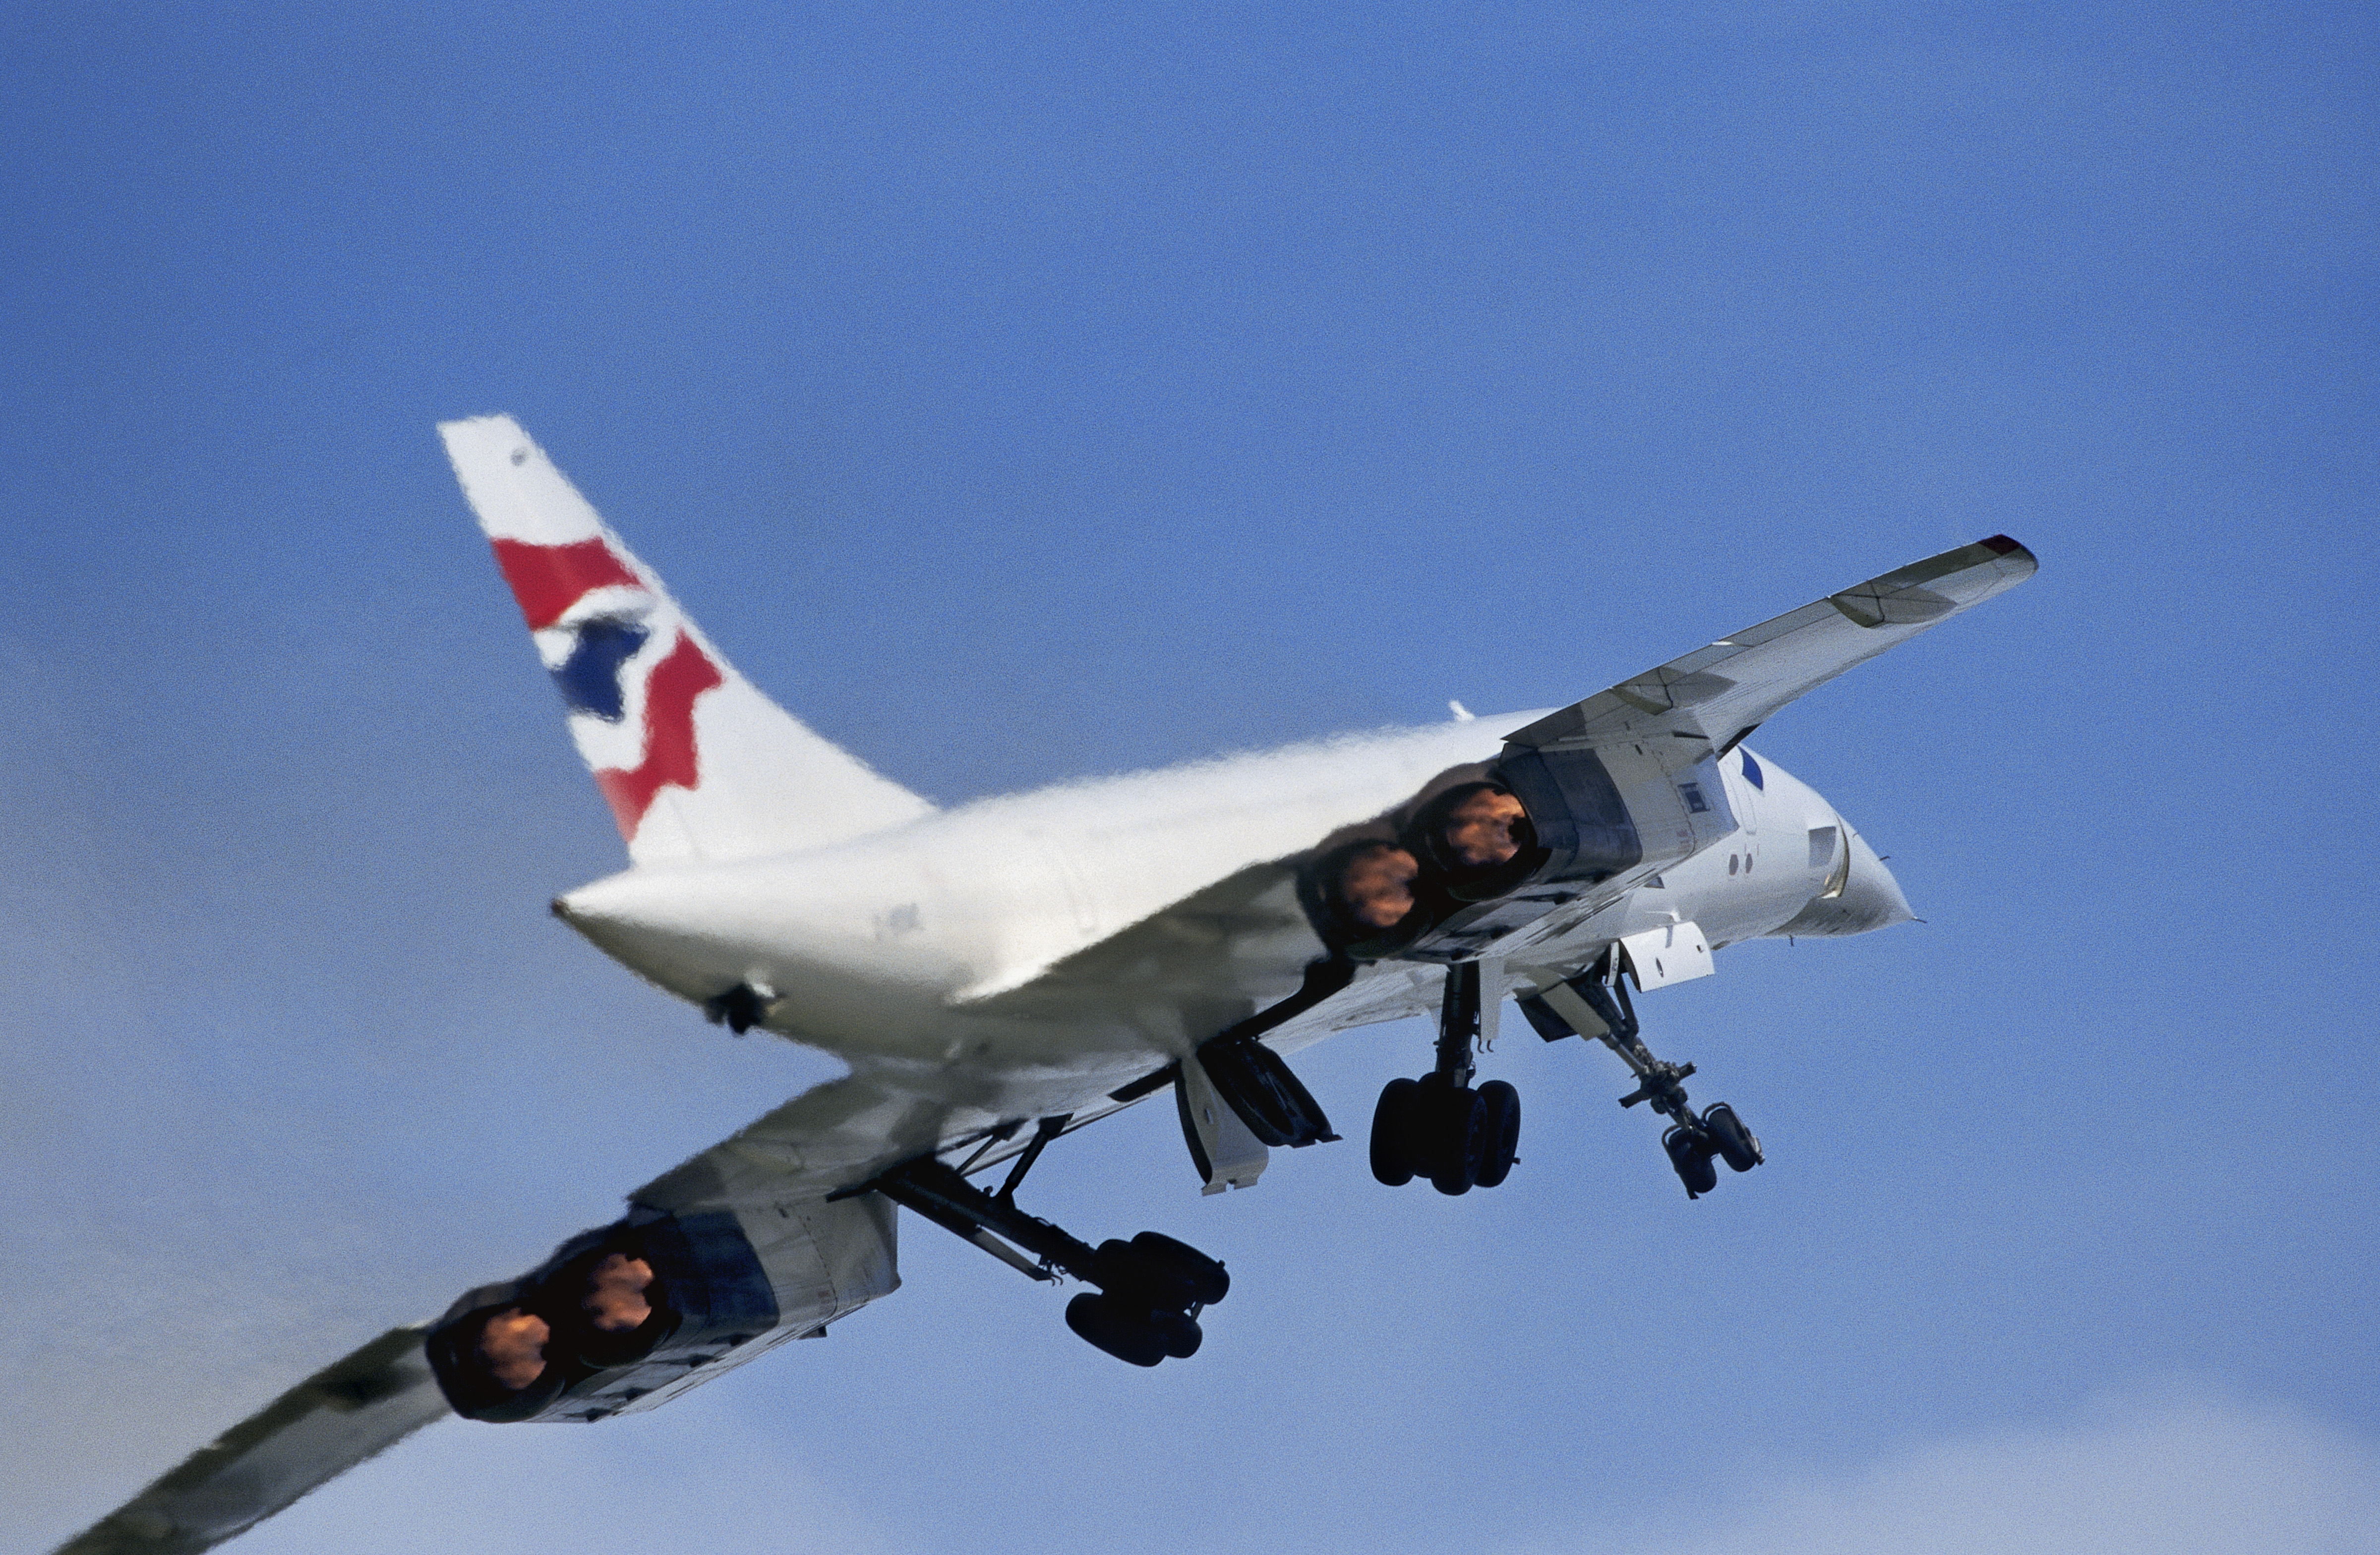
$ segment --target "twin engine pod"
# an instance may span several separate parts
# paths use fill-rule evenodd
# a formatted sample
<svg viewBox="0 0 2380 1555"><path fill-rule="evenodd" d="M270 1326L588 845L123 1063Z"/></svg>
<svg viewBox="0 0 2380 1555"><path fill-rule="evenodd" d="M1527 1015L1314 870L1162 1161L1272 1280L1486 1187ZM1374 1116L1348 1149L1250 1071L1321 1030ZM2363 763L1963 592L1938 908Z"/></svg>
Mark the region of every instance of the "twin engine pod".
<svg viewBox="0 0 2380 1555"><path fill-rule="evenodd" d="M1509 749L1498 762L1451 771L1379 821L1329 839L1299 874L1299 898L1313 926L1329 948L1344 960L1371 961L1391 957L1446 962L1467 960L1492 942L1644 860L1636 827L1608 769L1593 750Z"/></svg>
<svg viewBox="0 0 2380 1555"><path fill-rule="evenodd" d="M790 1338L822 1333L826 1322L895 1287L892 1205L872 1194L849 1200L770 1207L752 1218L723 1209L671 1213L639 1208L624 1220L572 1237L538 1269L517 1280L469 1290L432 1326L424 1344L431 1369L449 1404L465 1417L487 1422L591 1421L655 1405Z"/></svg>

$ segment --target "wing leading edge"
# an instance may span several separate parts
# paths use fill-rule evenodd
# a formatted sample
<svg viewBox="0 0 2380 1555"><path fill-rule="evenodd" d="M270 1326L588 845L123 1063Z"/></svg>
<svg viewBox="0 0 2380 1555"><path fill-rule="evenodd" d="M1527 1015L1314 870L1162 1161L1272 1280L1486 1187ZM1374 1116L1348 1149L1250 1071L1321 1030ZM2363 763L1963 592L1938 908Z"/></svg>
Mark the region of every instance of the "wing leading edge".
<svg viewBox="0 0 2380 1555"><path fill-rule="evenodd" d="M1782 707L1855 666L2030 577L2038 568L2034 554L2010 536L1996 536L1898 569L1720 640L1532 722L1506 737L1511 744L1541 749L1591 748L1655 737L1678 736L1727 749Z"/></svg>

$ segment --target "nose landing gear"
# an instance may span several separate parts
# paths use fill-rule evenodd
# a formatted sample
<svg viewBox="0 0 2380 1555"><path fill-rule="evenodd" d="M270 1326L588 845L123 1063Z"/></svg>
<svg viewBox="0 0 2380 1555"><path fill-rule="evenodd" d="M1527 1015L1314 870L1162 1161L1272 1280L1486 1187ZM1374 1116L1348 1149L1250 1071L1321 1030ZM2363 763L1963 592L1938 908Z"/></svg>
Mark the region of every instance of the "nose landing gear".
<svg viewBox="0 0 2380 1555"><path fill-rule="evenodd" d="M1453 1195L1502 1184L1514 1163L1521 1114L1516 1089L1499 1079L1473 1089L1473 1050L1492 1007L1483 998L1487 979L1479 961L1449 966L1434 1072L1419 1079L1397 1079L1384 1088L1376 1109L1370 1140L1370 1163L1377 1181L1395 1187L1425 1175L1441 1194Z"/></svg>
<svg viewBox="0 0 2380 1555"><path fill-rule="evenodd" d="M1524 1016L1545 1040L1555 1041L1577 1033L1602 1042L1625 1062L1639 1081L1637 1089L1619 1100L1623 1108L1647 1103L1672 1121L1662 1136L1663 1148L1691 1199L1712 1190L1718 1183L1714 1157L1737 1173L1748 1172L1766 1159L1759 1141L1728 1103L1717 1103L1696 1115L1682 1082L1696 1071L1694 1064L1674 1065L1656 1058L1639 1039L1639 1023L1623 982L1603 982L1600 967L1518 1002Z"/></svg>

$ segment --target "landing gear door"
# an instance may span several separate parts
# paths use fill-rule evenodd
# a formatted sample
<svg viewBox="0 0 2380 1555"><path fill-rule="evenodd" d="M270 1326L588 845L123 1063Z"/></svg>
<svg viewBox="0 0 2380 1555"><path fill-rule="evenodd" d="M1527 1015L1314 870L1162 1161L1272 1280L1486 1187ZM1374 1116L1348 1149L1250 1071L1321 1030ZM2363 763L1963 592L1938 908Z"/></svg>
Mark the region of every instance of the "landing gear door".
<svg viewBox="0 0 2380 1555"><path fill-rule="evenodd" d="M1269 1151L1218 1092L1195 1053L1182 1058L1176 1088L1177 1107L1186 1145L1203 1181L1202 1195L1220 1194L1228 1187L1245 1188L1254 1186L1269 1163Z"/></svg>
<svg viewBox="0 0 2380 1555"><path fill-rule="evenodd" d="M1711 975L1715 970L1713 957L1702 930L1693 922L1679 922L1622 937L1619 942L1624 968L1632 973L1640 992L1649 992L1679 982Z"/></svg>

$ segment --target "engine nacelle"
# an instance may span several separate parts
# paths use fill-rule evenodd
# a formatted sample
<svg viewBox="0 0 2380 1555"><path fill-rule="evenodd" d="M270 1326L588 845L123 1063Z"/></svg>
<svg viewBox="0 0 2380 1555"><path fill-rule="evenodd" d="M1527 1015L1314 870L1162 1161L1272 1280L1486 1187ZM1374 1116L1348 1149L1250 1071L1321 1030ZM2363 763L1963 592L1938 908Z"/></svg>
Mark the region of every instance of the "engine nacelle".
<svg viewBox="0 0 2380 1555"><path fill-rule="evenodd" d="M1300 871L1299 897L1316 931L1337 956L1359 961L1398 958L1448 962L1470 959L1484 946L1644 861L1635 823L1609 773L1595 751L1512 748L1496 763L1443 774L1405 806L1323 847Z"/></svg>
<svg viewBox="0 0 2380 1555"><path fill-rule="evenodd" d="M470 1290L431 1328L425 1342L431 1367L450 1404L464 1416L486 1422L589 1420L650 1408L791 1338L821 1334L827 1322L897 1287L893 1209L870 1193L833 1203L819 1199L772 1206L751 1218L723 1207L670 1213L640 1207L621 1222L580 1234L563 1244L544 1264L520 1279Z"/></svg>

